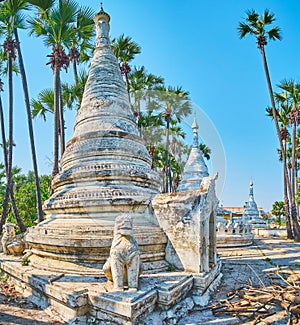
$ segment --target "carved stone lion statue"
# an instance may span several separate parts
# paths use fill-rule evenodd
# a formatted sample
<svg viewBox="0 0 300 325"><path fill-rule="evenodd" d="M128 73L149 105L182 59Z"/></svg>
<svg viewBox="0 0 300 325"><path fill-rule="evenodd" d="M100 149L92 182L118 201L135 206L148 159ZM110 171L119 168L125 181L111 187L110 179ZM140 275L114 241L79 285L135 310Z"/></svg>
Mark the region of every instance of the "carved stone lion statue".
<svg viewBox="0 0 300 325"><path fill-rule="evenodd" d="M103 267L104 273L108 280L113 282L113 291L124 291L124 284L127 283L129 291L137 291L139 275L141 271L140 256L140 252L136 241L132 234L133 219L128 215L122 214L117 216L115 220L114 235L110 251L110 255Z"/></svg>
<svg viewBox="0 0 300 325"><path fill-rule="evenodd" d="M12 223L5 223L3 227L3 235L1 241L4 255L22 255L25 249L25 244L21 239L17 238L16 239L15 229L15 225Z"/></svg>

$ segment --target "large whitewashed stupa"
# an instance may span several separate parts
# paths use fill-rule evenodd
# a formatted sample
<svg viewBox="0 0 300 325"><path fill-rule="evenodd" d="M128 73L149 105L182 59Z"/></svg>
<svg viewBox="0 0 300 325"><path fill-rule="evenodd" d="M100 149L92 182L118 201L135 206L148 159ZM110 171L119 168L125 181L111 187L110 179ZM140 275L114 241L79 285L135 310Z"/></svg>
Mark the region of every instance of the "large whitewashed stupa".
<svg viewBox="0 0 300 325"><path fill-rule="evenodd" d="M147 268L160 270L164 267L164 252L167 239L158 225L152 220L148 210L151 198L160 192L161 184L158 175L151 167L151 160L144 141L139 135L117 60L110 46L109 31L110 16L101 9L94 19L96 26L96 46L91 65L80 108L77 114L73 137L68 142L60 164L60 172L52 181L53 193L44 206L46 221L31 229L26 239L32 248L32 264L49 268L55 268L55 260L60 261L59 268L64 261L67 271L80 271L78 263L84 266L101 268L109 253L116 214L122 212L133 215L136 236L143 253L142 259Z"/></svg>

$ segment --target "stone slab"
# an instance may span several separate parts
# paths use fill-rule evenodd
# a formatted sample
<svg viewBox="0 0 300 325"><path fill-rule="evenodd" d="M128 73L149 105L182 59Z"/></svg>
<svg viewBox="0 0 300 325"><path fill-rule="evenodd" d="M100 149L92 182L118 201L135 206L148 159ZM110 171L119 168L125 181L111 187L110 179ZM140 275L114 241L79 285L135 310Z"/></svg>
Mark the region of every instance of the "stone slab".
<svg viewBox="0 0 300 325"><path fill-rule="evenodd" d="M209 287L214 280L218 277L221 272L221 268L222 264L220 260L218 260L217 263L214 268L212 268L210 272L205 273L193 274L194 283L193 288L193 294L202 296Z"/></svg>
<svg viewBox="0 0 300 325"><path fill-rule="evenodd" d="M114 322L118 324L134 324L141 318L145 316L154 310L157 299L157 292L154 288L153 290L145 291L142 290L134 293L128 292L117 292L105 293L90 296L90 303L92 304L91 315L96 316L96 319L100 320L104 320Z"/></svg>
<svg viewBox="0 0 300 325"><path fill-rule="evenodd" d="M140 278L139 291L135 292L123 291L125 292L109 292L110 288L104 276L100 274L98 276L70 274L65 274L38 269L30 265L26 266L22 266L20 257L8 256L0 253L0 268L9 275L9 282L14 284L17 290L41 307L46 309L50 306L60 315L67 324L79 324L86 325L90 317L94 318L98 321L103 321L105 325L110 323L125 325L137 324L142 319L155 310L166 310L175 306L189 294L193 292L192 289L195 284L199 295L199 283L203 288L207 288L211 282L217 275L216 268L212 270L211 274L194 274L182 272L168 272L153 274L142 274ZM203 277L202 281L199 279Z"/></svg>
<svg viewBox="0 0 300 325"><path fill-rule="evenodd" d="M193 279L192 274L188 276L179 278L171 280L161 283L161 285L157 288L158 296L158 305L161 309L166 310L168 309L184 298L192 288L193 286Z"/></svg>

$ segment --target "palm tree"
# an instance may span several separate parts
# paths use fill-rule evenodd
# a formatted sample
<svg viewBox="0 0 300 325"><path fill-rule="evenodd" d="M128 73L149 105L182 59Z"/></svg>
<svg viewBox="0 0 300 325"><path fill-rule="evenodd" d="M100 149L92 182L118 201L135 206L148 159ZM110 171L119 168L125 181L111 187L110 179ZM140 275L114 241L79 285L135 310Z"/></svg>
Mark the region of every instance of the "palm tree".
<svg viewBox="0 0 300 325"><path fill-rule="evenodd" d="M163 135L164 132L163 129L164 124L160 115L148 110L147 112L143 113L141 113L139 122L142 130L143 130L142 136L145 141L147 144L149 152L152 158L153 158L153 153L156 147L162 143Z"/></svg>
<svg viewBox="0 0 300 325"><path fill-rule="evenodd" d="M5 136L3 139L3 143L4 161L6 165L6 177L7 185L6 192L2 216L1 221L1 225L5 221L8 201L8 196L12 205L15 217L21 232L24 232L26 229L19 215L15 202L13 190L12 169L13 145L13 66L14 66L13 62L16 58L16 41L12 38L14 26L11 22L9 14L5 10L1 11L3 4L0 9L1 13L0 17L1 27L1 32L6 34L6 38L3 45L7 60L8 89L8 148L7 153L5 149L6 145ZM1 117L3 125L3 112ZM2 129L4 131L4 124Z"/></svg>
<svg viewBox="0 0 300 325"><path fill-rule="evenodd" d="M22 29L25 27L24 22L24 18L21 12L23 10L27 10L28 8L27 2L23 0L10 0L1 5L1 15L9 18L14 37L16 42L16 48L18 56L19 66L22 82L25 104L26 111L27 117L27 122L29 134L30 145L32 158L33 168L35 178L36 196L37 207L38 217L39 222L43 221L44 217L43 216L42 205L38 172L38 167L35 146L34 137L31 114L30 105L29 94L28 90L27 79L24 66L22 53L19 40L18 32L18 28Z"/></svg>
<svg viewBox="0 0 300 325"><path fill-rule="evenodd" d="M125 77L126 86L129 97L129 84L130 86L129 78L129 74L131 70L129 63L133 60L135 56L141 52L141 48L137 43L133 41L131 37L130 37L123 34L117 38L112 38L111 43L112 49L118 61L120 66L121 72Z"/></svg>
<svg viewBox="0 0 300 325"><path fill-rule="evenodd" d="M133 99L132 107L135 115L136 115L140 136L142 136L142 126L143 126L141 110L142 101L148 99L148 102L146 106L149 110L149 103L151 99L151 93L155 88L163 85L164 80L162 77L153 75L154 74L148 74L144 66L139 68L135 67L129 75L128 77L129 81L129 88L131 96Z"/></svg>
<svg viewBox="0 0 300 325"><path fill-rule="evenodd" d="M0 117L1 137L2 143L1 143L3 151L3 155L5 171L5 172L7 176L8 166L8 159L6 142L5 127L3 110L2 99L0 95ZM0 223L0 234L2 233L2 229L6 219L8 207L9 197L9 188L7 185L6 188L5 195L2 207L2 213ZM3 92L3 83L1 79L0 82L0 92Z"/></svg>
<svg viewBox="0 0 300 325"><path fill-rule="evenodd" d="M54 74L54 160L52 176L55 176L59 171L59 154L58 131L59 129L61 142L60 141L61 153L63 153L65 144L64 135L64 126L63 109L61 106L61 82L60 73L62 68L67 69L69 62L69 57L66 55L64 47L70 47L76 31L74 24L78 10L78 6L73 0L60 0L57 7L54 7L54 1L36 1L30 0L29 2L35 5L38 9L38 13L36 17L29 20L31 27L30 35L32 34L43 38L46 46L52 46L52 53L48 56L51 60L46 64L50 64Z"/></svg>
<svg viewBox="0 0 300 325"><path fill-rule="evenodd" d="M77 68L78 62L84 62L88 61L91 55L91 51L94 47L89 43L94 34L94 20L95 12L91 8L87 7L80 7L78 11L76 16L76 20L74 24L75 33L73 34L73 38L71 39L71 43L69 53L69 58L73 68L74 80L75 84L77 83L78 75Z"/></svg>
<svg viewBox="0 0 300 325"><path fill-rule="evenodd" d="M77 77L77 81L73 85L63 84L62 87L62 96L63 100L68 108L71 109L75 106L78 110L79 109L81 104L84 91L84 89L88 76L88 71L85 69L81 69L78 74Z"/></svg>
<svg viewBox="0 0 300 325"><path fill-rule="evenodd" d="M278 138L283 155L284 157L285 153L281 139L281 134L277 116L276 111L275 103L271 81L266 57L265 48L267 44L268 40L281 40L280 30L278 26L274 26L267 30L267 27L272 24L275 20L275 15L267 10L265 10L261 18L258 13L253 10L249 10L246 12L247 16L244 22L240 22L238 29L239 35L241 39L247 35L251 35L255 36L257 43L258 48L261 54L263 62L265 74L267 82L271 105L273 117ZM291 185L288 179L288 173L286 167L284 171L284 176L287 181L289 194L292 199L291 206L291 216L293 221L294 237L296 241L300 241L300 227L297 218L297 214L296 203L294 197L292 193ZM282 158L285 160L285 157Z"/></svg>
<svg viewBox="0 0 300 325"><path fill-rule="evenodd" d="M285 213L284 202L280 201L275 201L273 204L271 212L274 215L278 217L278 222L280 228L281 225L281 219L282 217Z"/></svg>
<svg viewBox="0 0 300 325"><path fill-rule="evenodd" d="M166 88L164 87L159 87L157 94L158 104L158 108L161 112L161 115L164 119L166 123L165 130L166 128L165 143L165 186L164 191L169 193L170 189L170 183L169 156L169 146L170 126L170 122L175 123L180 123L182 117L189 115L191 112L191 105L189 101L189 92L185 91L180 87L175 88L171 87Z"/></svg>
<svg viewBox="0 0 300 325"><path fill-rule="evenodd" d="M199 148L204 157L208 160L210 159L211 150L206 144L202 143L200 145L199 143Z"/></svg>
<svg viewBox="0 0 300 325"><path fill-rule="evenodd" d="M61 106L65 109L65 107L72 109L75 105L79 109L84 91L84 87L87 80L88 74L86 70L80 70L78 76L77 83L70 85L66 84L62 84L62 97L61 95L62 102ZM31 103L32 109L32 117L34 118L39 117L46 121L48 113L53 114L54 110L54 93L53 89L44 89L38 94L37 99L32 99Z"/></svg>
<svg viewBox="0 0 300 325"><path fill-rule="evenodd" d="M296 138L297 128L299 117L300 92L300 85L295 83L293 80L283 80L278 86L282 91L283 89L282 100L286 101L291 107L289 115L289 121L292 126L292 162L291 187L292 193L295 197L296 181L296 171L297 167L296 154ZM280 93L276 96L280 99Z"/></svg>
<svg viewBox="0 0 300 325"><path fill-rule="evenodd" d="M52 113L53 115L54 109L54 94L53 89L46 89L41 91L38 95L37 99L32 99L31 103L32 109L32 117L35 118L38 116L44 120L45 122L47 113Z"/></svg>
<svg viewBox="0 0 300 325"><path fill-rule="evenodd" d="M3 110L2 99L0 95L0 117L1 139L1 144L3 152L4 165L5 171L6 179L8 179L8 161L7 144L5 132L5 126ZM3 226L5 222L7 217L8 207L9 200L13 200L15 202L14 194L11 187L9 186L7 181L4 199L2 206L2 211L0 223L0 234L1 234ZM5 55L3 51L0 51L0 59L1 57L0 66L0 77L6 72L2 64L5 62ZM20 229L24 230L24 226L21 219L17 218ZM12 68L15 73L19 72L18 68L14 64ZM3 83L0 78L0 92L3 92ZM15 212L18 218L18 211ZM14 208L17 205L14 203Z"/></svg>
<svg viewBox="0 0 300 325"><path fill-rule="evenodd" d="M291 108L287 101L285 94L279 94L275 93L275 97L276 101L280 106L276 109L276 112L280 126L281 138L283 149L285 153L285 160L283 157L282 150L278 149L279 155L279 160L283 162L283 171L289 167L289 154L288 156L289 151L287 147L287 143L289 142L289 133L288 129L289 123L289 119L288 117L290 113ZM290 206L287 187L287 179L283 176L283 182L285 211L286 222L287 232L287 238L294 239L291 222L290 213ZM273 117L272 108L268 107L266 110L268 116Z"/></svg>

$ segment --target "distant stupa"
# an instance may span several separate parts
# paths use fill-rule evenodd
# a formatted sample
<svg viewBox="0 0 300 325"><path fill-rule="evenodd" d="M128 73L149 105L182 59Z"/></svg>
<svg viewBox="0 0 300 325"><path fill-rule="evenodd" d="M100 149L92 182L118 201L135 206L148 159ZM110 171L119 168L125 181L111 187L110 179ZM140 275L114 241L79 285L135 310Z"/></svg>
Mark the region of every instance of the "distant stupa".
<svg viewBox="0 0 300 325"><path fill-rule="evenodd" d="M246 202L245 208L242 217L244 221L252 225L252 227L257 228L266 228L267 226L266 222L260 215L254 197L253 186L253 182L251 179L250 183L249 196L248 202Z"/></svg>

